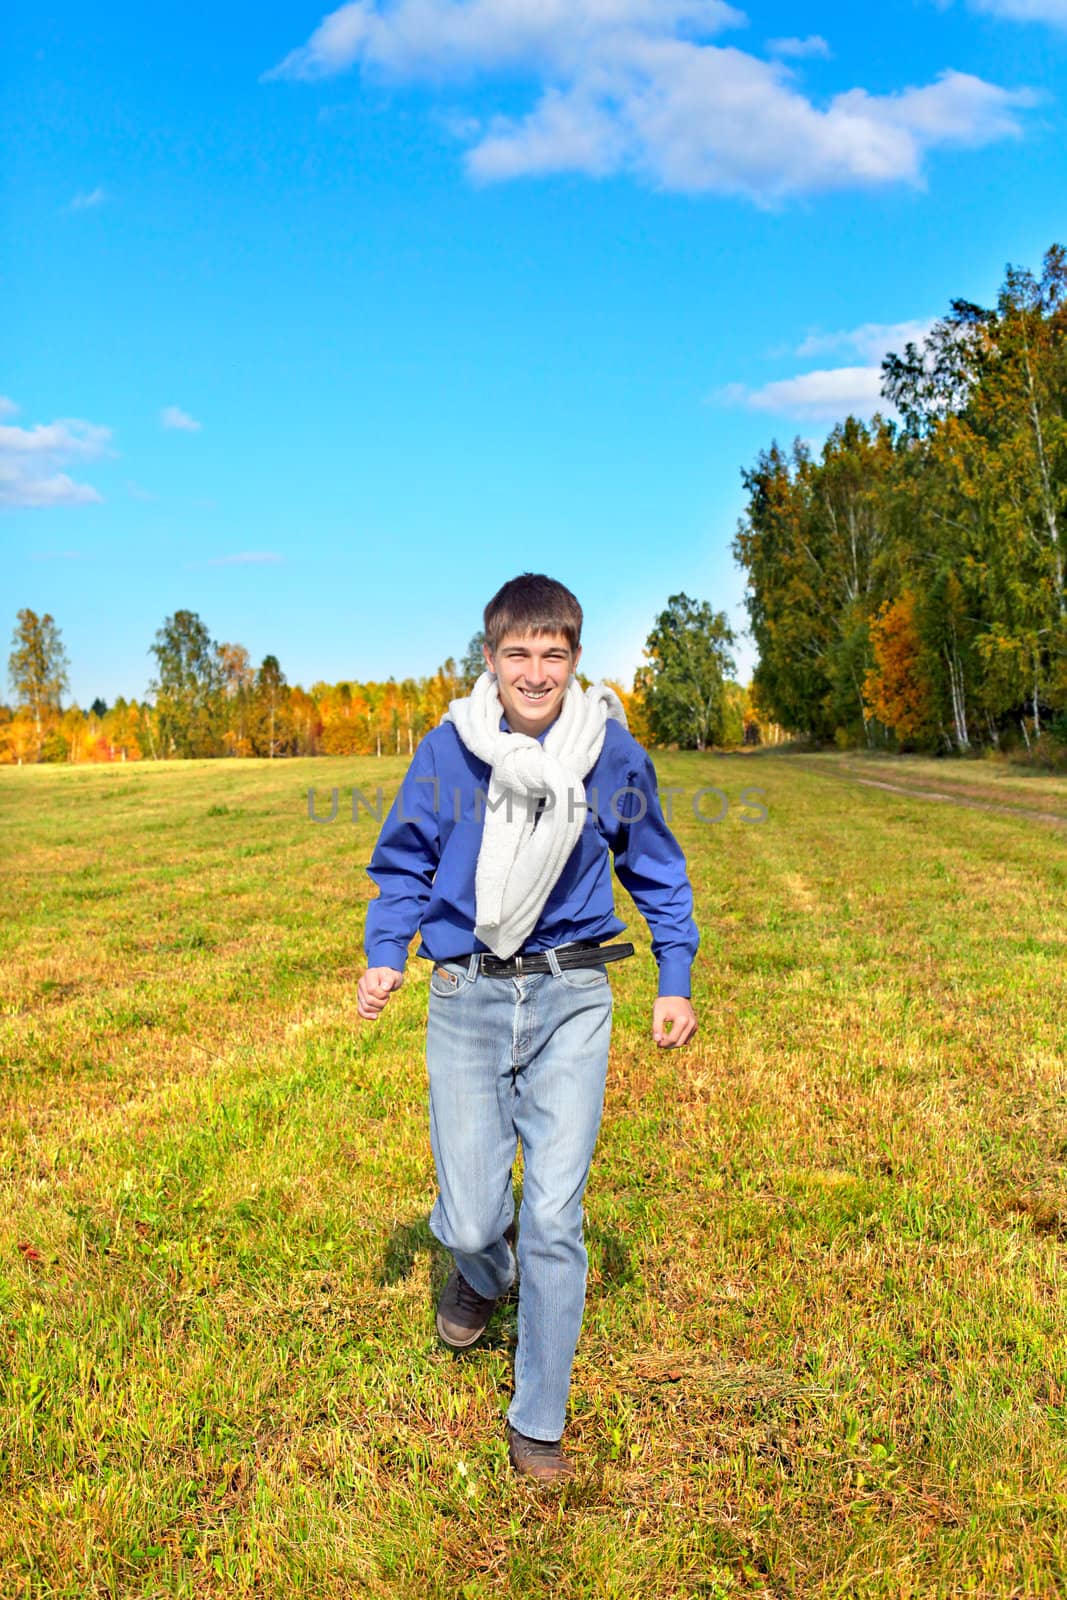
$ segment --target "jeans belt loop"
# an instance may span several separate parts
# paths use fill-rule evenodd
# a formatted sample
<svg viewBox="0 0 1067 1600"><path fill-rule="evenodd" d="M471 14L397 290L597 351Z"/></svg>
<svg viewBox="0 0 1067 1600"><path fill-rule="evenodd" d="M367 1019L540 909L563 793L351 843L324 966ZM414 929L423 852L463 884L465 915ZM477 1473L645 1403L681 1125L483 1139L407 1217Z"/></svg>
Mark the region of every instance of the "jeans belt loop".
<svg viewBox="0 0 1067 1600"><path fill-rule="evenodd" d="M561 974L561 967L555 949L549 948L544 952L547 959L550 971L554 977L560 978Z"/></svg>
<svg viewBox="0 0 1067 1600"><path fill-rule="evenodd" d="M480 969L481 961L480 955L475 952L470 955L468 963L468 980L472 982L476 979Z"/></svg>

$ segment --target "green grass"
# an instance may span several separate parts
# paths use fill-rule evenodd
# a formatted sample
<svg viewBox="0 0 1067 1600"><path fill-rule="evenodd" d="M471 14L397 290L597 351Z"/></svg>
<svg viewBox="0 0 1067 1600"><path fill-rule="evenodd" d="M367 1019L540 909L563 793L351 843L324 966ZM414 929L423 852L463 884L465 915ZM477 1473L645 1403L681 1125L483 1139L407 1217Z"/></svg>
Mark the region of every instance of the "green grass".
<svg viewBox="0 0 1067 1600"><path fill-rule="evenodd" d="M580 1476L552 1495L511 1478L503 1443L516 1313L505 1305L482 1348L456 1359L435 1341L431 1307L448 1266L425 1224L433 1196L422 1055L427 965L418 961L380 1024L361 1024L354 1003L374 820L345 821L353 786L393 788L405 763L395 760L158 764L112 769L0 769L5 891L0 943L0 1595L41 1597L458 1597L1055 1596L1067 1591L1067 1182L1067 832L1020 817L930 802L857 784L854 764L765 755L660 757L661 783L764 788L767 822L702 825L676 801L704 933L694 992L702 1029L688 1050L657 1053L648 1036L654 977L645 927L632 915L640 958L612 969L617 1018L605 1118L587 1198L589 1296L567 1431ZM1021 798L974 763L964 777L996 802L1056 811L1065 793L1056 780L1026 779ZM338 785L341 817L328 827L307 820L310 785L324 814Z"/></svg>

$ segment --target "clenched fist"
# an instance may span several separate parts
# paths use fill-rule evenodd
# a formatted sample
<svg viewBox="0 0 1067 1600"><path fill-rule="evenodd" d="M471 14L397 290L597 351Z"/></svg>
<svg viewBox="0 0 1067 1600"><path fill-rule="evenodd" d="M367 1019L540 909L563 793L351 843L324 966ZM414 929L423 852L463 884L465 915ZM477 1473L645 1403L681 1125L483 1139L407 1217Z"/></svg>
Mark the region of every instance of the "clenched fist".
<svg viewBox="0 0 1067 1600"><path fill-rule="evenodd" d="M689 998L662 996L655 1000L653 1010L652 1037L659 1048L674 1048L684 1045L697 1030L697 1019Z"/></svg>
<svg viewBox="0 0 1067 1600"><path fill-rule="evenodd" d="M357 988L357 1009L360 1016L367 1020L376 1020L388 1002L391 993L403 984L403 973L388 967L376 967L364 971L359 978Z"/></svg>

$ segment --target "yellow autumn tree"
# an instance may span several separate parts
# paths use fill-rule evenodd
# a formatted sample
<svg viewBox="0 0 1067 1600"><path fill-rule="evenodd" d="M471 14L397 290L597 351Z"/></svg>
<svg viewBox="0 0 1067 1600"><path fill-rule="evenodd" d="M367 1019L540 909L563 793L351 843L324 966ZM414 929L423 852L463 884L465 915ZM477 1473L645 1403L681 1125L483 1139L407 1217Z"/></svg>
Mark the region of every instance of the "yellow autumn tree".
<svg viewBox="0 0 1067 1600"><path fill-rule="evenodd" d="M874 662L864 680L864 698L868 713L894 732L901 743L920 742L931 737L936 729L936 705L934 687L925 665L922 641L917 623L915 594L906 590L896 600L885 602L869 626Z"/></svg>
<svg viewBox="0 0 1067 1600"><path fill-rule="evenodd" d="M32 714L25 710L12 711L5 706L0 712L0 763L21 765L35 760L38 747L37 729Z"/></svg>

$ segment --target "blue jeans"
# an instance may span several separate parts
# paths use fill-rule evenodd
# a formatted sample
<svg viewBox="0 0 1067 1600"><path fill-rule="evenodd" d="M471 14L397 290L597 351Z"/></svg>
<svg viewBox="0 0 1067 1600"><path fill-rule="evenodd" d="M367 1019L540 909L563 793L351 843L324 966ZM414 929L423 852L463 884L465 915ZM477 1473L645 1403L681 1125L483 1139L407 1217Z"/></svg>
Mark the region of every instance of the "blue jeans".
<svg viewBox="0 0 1067 1600"><path fill-rule="evenodd" d="M614 1001L604 965L562 971L552 954L553 971L508 979L480 974L476 957L443 963L431 973L427 1036L431 1142L440 1191L429 1220L432 1233L450 1250L463 1277L483 1296L500 1297L516 1279L516 1262L503 1235L514 1216L511 1174L518 1139L523 1149L524 1176L518 1240L519 1307L514 1392L507 1419L521 1434L550 1441L563 1434L572 1365L583 1316L588 1262L582 1236L582 1198L601 1120Z"/></svg>

